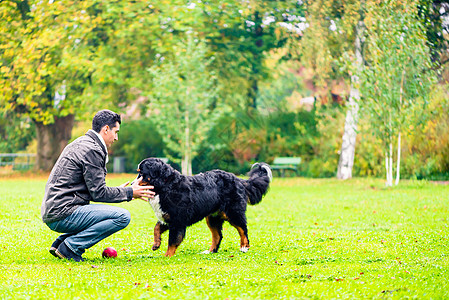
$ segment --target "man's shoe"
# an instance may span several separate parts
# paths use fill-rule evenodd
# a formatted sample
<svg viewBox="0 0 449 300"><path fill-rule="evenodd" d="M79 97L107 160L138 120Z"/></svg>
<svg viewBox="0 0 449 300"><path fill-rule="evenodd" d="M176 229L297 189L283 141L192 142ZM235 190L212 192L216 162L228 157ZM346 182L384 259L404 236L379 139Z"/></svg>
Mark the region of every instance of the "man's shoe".
<svg viewBox="0 0 449 300"><path fill-rule="evenodd" d="M77 262L84 261L83 257L75 253L62 242L56 250L55 253L57 256L58 257L62 259L66 259L70 260L72 259Z"/></svg>
<svg viewBox="0 0 449 300"><path fill-rule="evenodd" d="M52 244L49 250L50 254L51 254L56 257L59 258L60 258L56 253L57 249L61 244L64 241L59 238L61 237L58 237Z"/></svg>

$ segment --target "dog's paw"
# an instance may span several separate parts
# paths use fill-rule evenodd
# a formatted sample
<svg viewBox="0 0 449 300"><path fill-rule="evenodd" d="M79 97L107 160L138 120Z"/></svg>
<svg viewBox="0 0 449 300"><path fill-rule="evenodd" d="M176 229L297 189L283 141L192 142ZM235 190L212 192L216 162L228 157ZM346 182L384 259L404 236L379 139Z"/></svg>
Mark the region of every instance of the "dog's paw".
<svg viewBox="0 0 449 300"><path fill-rule="evenodd" d="M244 253L248 252L249 248L247 247L242 247L241 246L240 251Z"/></svg>
<svg viewBox="0 0 449 300"><path fill-rule="evenodd" d="M155 251L159 249L160 247L160 245L153 245L152 248L153 251Z"/></svg>
<svg viewBox="0 0 449 300"><path fill-rule="evenodd" d="M208 250L204 250L206 251L201 252L201 254L208 254L212 253Z"/></svg>

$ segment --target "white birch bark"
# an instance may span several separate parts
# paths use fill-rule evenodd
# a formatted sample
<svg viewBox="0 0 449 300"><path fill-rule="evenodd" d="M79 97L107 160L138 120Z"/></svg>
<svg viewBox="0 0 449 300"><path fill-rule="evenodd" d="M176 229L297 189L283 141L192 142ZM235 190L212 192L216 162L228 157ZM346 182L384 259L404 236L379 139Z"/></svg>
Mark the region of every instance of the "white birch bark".
<svg viewBox="0 0 449 300"><path fill-rule="evenodd" d="M355 50L356 61L355 64L356 74L351 77L351 86L348 104L348 107L345 120L344 133L343 135L337 174L337 178L345 180L346 179L352 178L352 172L354 160L357 132L358 112L359 108L360 92L358 87L359 85L359 79L358 75L361 70L363 65L362 46L362 40L364 25L363 21L359 21L356 27Z"/></svg>
<svg viewBox="0 0 449 300"><path fill-rule="evenodd" d="M392 186L392 168L393 170L392 161L392 144L390 143L389 153L388 157L389 161L389 166L388 173L387 186Z"/></svg>
<svg viewBox="0 0 449 300"><path fill-rule="evenodd" d="M352 178L352 170L354 162L355 148L356 144L357 130L358 106L358 102L360 98L360 94L358 89L354 88L354 81L358 81L358 77L354 75L352 81L352 85L348 103L348 109L346 114L344 132L342 139L342 143L338 168L337 175L337 179L348 179Z"/></svg>
<svg viewBox="0 0 449 300"><path fill-rule="evenodd" d="M387 161L386 165L387 169L387 179L386 186L391 187L393 184L393 145L391 142L389 146L389 151L387 151Z"/></svg>
<svg viewBox="0 0 449 300"><path fill-rule="evenodd" d="M401 134L399 131L398 138L397 155L397 161L396 176L395 185L398 185L400 178L400 170L401 152Z"/></svg>
<svg viewBox="0 0 449 300"><path fill-rule="evenodd" d="M385 154L385 160L386 176L386 186L388 186L389 170L389 158L388 151L386 151Z"/></svg>

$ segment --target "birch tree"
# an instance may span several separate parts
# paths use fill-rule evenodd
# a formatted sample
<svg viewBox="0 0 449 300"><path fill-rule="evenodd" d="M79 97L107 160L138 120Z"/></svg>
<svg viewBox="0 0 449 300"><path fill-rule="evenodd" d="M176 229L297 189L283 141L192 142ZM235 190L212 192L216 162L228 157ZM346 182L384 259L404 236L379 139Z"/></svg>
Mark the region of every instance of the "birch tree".
<svg viewBox="0 0 449 300"><path fill-rule="evenodd" d="M431 69L430 57L425 35L421 23L417 21L416 1L409 2L387 1L379 5L367 7L371 14L370 20L366 23L368 34L367 48L369 60L362 74L361 87L364 100L363 109L372 122L371 131L382 140L385 156L386 186L393 186L393 178L395 147L396 143L396 185L399 181L400 175L401 141L404 128L413 124L415 117L421 113L426 104L426 98L429 88L433 82L435 77Z"/></svg>

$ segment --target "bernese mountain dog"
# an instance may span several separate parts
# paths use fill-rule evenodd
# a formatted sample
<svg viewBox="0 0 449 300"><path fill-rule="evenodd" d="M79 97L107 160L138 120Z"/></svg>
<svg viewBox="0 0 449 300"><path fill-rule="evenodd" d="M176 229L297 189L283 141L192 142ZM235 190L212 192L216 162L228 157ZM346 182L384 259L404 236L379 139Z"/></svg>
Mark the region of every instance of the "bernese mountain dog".
<svg viewBox="0 0 449 300"><path fill-rule="evenodd" d="M222 239L222 226L225 220L236 228L240 236L240 248L241 252L248 252L249 246L247 223L245 212L248 203L252 205L258 204L267 192L272 178L272 171L267 163L257 163L252 166L248 180L241 179L231 173L220 170L214 170L192 176L185 176L158 158L146 158L139 165L137 178L142 178L140 185L150 185L154 186L155 197L149 200L158 220L154 229L154 243L151 250L158 250L161 244L161 235L169 229L168 249L165 256L172 257L185 237L187 227L205 218L212 235L212 243L209 249L202 253L217 253Z"/></svg>

